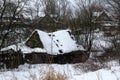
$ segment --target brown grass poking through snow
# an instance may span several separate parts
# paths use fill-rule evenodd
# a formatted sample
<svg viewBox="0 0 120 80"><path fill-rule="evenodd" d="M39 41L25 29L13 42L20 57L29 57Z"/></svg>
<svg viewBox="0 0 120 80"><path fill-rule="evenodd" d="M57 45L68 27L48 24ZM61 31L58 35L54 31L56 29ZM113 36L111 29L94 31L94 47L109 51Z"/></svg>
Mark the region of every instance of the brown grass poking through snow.
<svg viewBox="0 0 120 80"><path fill-rule="evenodd" d="M68 80L68 78L66 74L64 74L66 73L62 74L58 72L54 72L56 71L52 68L50 68L49 71L47 71L45 75L42 79L43 80Z"/></svg>

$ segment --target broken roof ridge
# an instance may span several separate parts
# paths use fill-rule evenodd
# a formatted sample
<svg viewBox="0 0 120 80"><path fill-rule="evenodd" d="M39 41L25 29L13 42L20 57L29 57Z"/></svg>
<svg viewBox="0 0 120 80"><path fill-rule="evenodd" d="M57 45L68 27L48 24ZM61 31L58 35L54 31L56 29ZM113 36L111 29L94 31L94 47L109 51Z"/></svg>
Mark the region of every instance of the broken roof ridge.
<svg viewBox="0 0 120 80"><path fill-rule="evenodd" d="M20 49L22 49L25 51L27 51L27 50L25 50L29 48L31 48L28 50L32 51L34 51L31 49L33 48L28 45L26 45L27 41L28 41L33 38L31 37L36 34L37 34L39 41L41 41L41 42L43 46L43 48L39 47L41 50L41 51L45 52L45 51L49 54L53 54L57 55L58 54L62 54L74 51L81 50L81 49L83 50L82 46L80 50L80 45L76 44L76 42L74 38L74 35L72 34L70 29L59 30L54 32L49 33L38 29L35 29L28 38L24 41L23 46L23 47L19 45ZM37 50L36 49L36 46L35 48L32 49ZM26 48L26 49L25 48L24 50L24 45ZM24 52L26 53L28 52Z"/></svg>

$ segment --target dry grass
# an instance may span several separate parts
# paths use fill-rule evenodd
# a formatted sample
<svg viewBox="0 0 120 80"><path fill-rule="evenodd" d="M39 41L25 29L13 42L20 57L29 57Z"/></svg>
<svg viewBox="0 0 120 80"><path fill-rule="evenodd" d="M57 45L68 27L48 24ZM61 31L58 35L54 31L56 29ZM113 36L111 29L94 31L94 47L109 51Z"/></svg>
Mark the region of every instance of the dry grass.
<svg viewBox="0 0 120 80"><path fill-rule="evenodd" d="M42 79L43 80L68 80L68 78L66 74L64 74L66 73L62 74L58 72L54 72L56 71L52 68L50 68L49 71L47 71L45 75Z"/></svg>
<svg viewBox="0 0 120 80"><path fill-rule="evenodd" d="M82 70L84 72L94 71L104 68L108 68L108 65L104 62L102 62L97 59L89 59L84 63L80 63L75 65L74 68L78 70Z"/></svg>

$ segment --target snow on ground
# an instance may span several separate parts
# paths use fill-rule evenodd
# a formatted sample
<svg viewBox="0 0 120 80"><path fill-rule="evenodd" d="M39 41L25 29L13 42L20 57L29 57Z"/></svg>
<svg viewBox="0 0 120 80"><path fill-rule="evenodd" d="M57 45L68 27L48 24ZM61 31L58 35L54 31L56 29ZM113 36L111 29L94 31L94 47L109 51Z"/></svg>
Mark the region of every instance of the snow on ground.
<svg viewBox="0 0 120 80"><path fill-rule="evenodd" d="M111 67L109 68L103 69L97 70L99 71L85 73L81 71L77 71L74 67L73 69L73 64L60 65L54 64L39 64L33 65L26 64L19 66L19 68L12 71L0 72L0 80L42 80L42 79L46 73L47 72L50 70L53 70L51 71L56 72L67 76L68 78L68 80L108 80L106 79L111 80L119 80L120 78L120 66Z"/></svg>
<svg viewBox="0 0 120 80"><path fill-rule="evenodd" d="M73 75L74 72L72 66L70 65L59 65L55 64L51 65L47 64L43 64L39 65L41 64L36 65L32 65L26 64L25 65L21 66L23 65L19 66L18 70L17 68L16 71L12 71L2 72L0 74L0 80L41 80L42 76L43 78L44 76L49 70L54 70L52 71L57 72L61 74L65 74L68 73L66 74L70 76Z"/></svg>
<svg viewBox="0 0 120 80"><path fill-rule="evenodd" d="M110 41L110 37L109 39L106 37L104 37L104 32L102 31L96 30L92 35L92 41L93 39L92 47L92 51L97 51L104 52L105 49L108 49L112 47L113 45ZM83 34L79 36L80 41L79 39L80 42L78 42L82 45L85 45L86 41L85 43L86 36L85 35L87 34ZM90 36L89 34L88 37ZM88 40L89 42L89 37Z"/></svg>
<svg viewBox="0 0 120 80"><path fill-rule="evenodd" d="M94 33L93 36L94 37L93 42L92 49L95 50L104 51L104 49L108 49L114 45L108 40L106 40L106 38L104 36L104 32L101 31L101 32Z"/></svg>
<svg viewBox="0 0 120 80"><path fill-rule="evenodd" d="M92 50L99 51L104 51L105 49L109 49L112 45L113 44L108 41L103 40L99 39L94 39L93 41Z"/></svg>
<svg viewBox="0 0 120 80"><path fill-rule="evenodd" d="M119 80L120 78L120 67L114 67L110 69L101 69L97 71L93 72L90 72L79 76L77 75L73 76L75 77L75 80Z"/></svg>

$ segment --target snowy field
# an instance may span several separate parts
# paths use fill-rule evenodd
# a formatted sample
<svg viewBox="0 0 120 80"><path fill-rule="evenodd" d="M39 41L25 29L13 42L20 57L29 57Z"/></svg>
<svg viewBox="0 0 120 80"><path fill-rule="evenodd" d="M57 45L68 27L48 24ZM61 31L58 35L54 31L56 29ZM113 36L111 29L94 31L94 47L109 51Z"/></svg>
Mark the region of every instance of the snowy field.
<svg viewBox="0 0 120 80"><path fill-rule="evenodd" d="M43 80L43 79L49 71L53 73L58 74L64 75L66 76L66 80L108 80L106 79L111 80L120 80L120 66L118 66L118 62L117 64L114 60L111 64L111 62L107 64L109 64L109 66L111 66L112 63L112 65L114 67L111 67L103 69L98 70L93 72L92 71L86 72L88 73L84 72L85 71L81 69L79 70L75 69L74 66L75 64L58 65L56 64L38 64L30 65L28 64L20 65L19 68L13 70L1 71L0 74L0 80Z"/></svg>

